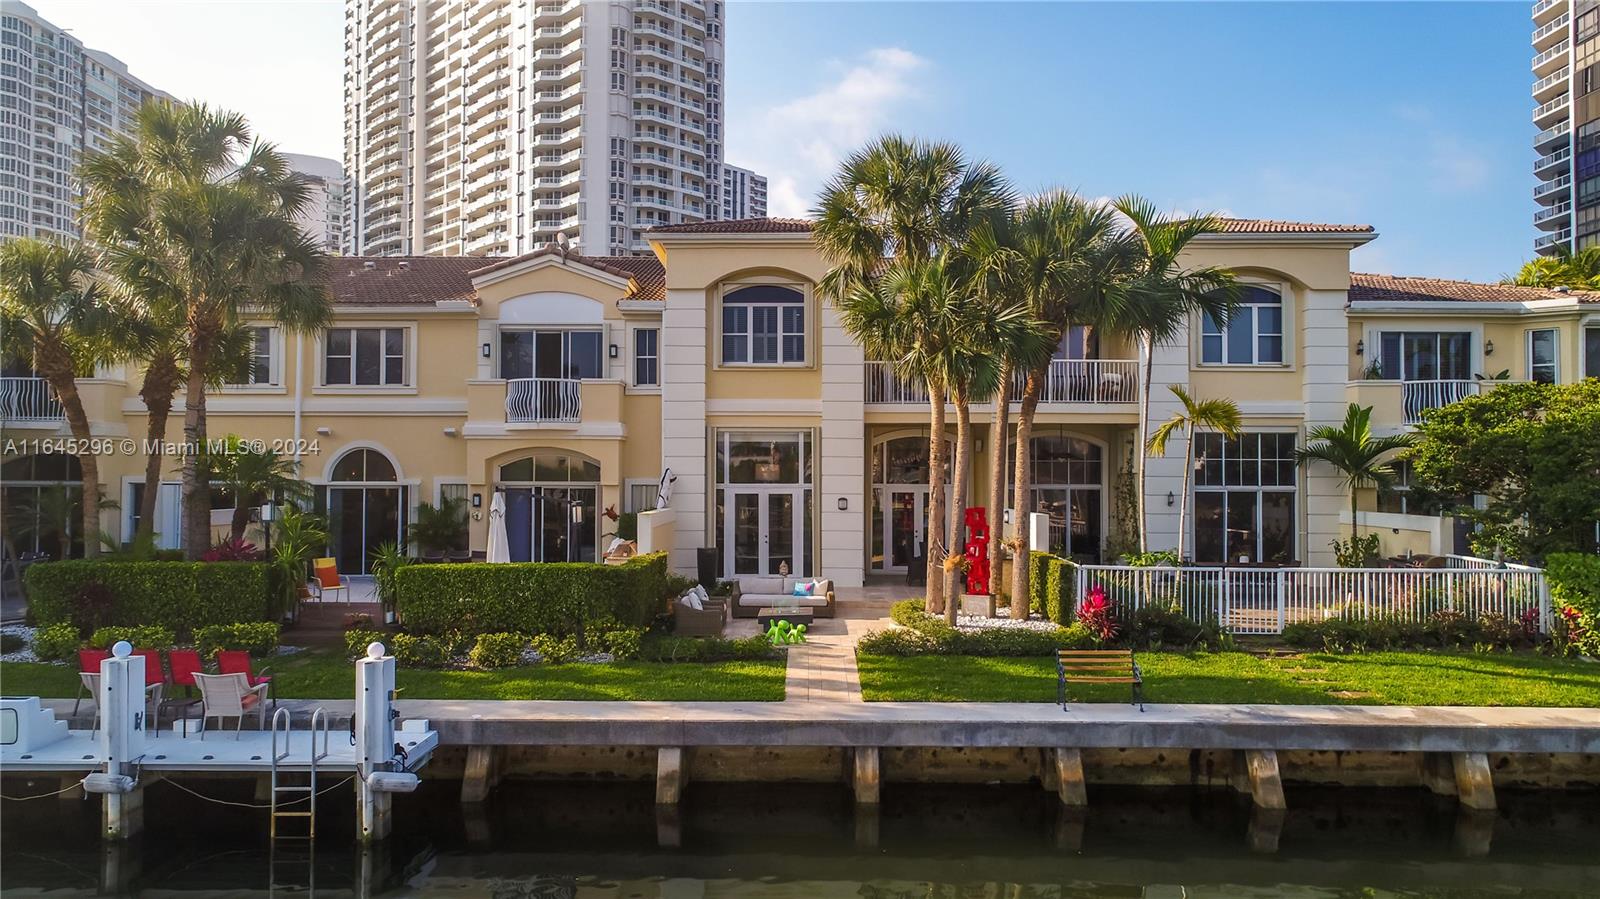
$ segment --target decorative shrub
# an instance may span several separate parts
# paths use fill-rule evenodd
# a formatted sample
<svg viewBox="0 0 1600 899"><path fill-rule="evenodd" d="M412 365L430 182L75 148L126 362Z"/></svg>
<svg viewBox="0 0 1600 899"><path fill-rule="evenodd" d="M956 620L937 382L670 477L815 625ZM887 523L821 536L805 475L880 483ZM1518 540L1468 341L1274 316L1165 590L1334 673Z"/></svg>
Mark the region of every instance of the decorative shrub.
<svg viewBox="0 0 1600 899"><path fill-rule="evenodd" d="M1108 598L1104 588L1098 584L1090 589L1077 611L1077 622L1083 624L1099 645L1109 645L1116 640L1119 630L1114 606Z"/></svg>
<svg viewBox="0 0 1600 899"><path fill-rule="evenodd" d="M602 634L598 642L599 646L616 660L621 661L637 659L640 654L645 631L640 628L616 628Z"/></svg>
<svg viewBox="0 0 1600 899"><path fill-rule="evenodd" d="M641 644L640 658L646 661L669 662L695 662L746 661L776 658L781 652L774 648L763 634L751 637L738 639L666 636L654 637Z"/></svg>
<svg viewBox="0 0 1600 899"><path fill-rule="evenodd" d="M25 573L30 609L40 626L71 620L81 627L92 622L95 628L111 625L160 625L181 636L200 626L265 620L275 579L267 563L233 562L126 562L82 559L30 564ZM79 601L82 592L90 583L105 587L112 598L103 610L103 620L89 622ZM104 597L95 590L95 603L100 603Z"/></svg>
<svg viewBox="0 0 1600 899"><path fill-rule="evenodd" d="M1081 624L1050 630L1015 628L987 628L961 631L935 619L920 626L868 632L856 644L860 654L904 656L921 655L1020 656L1052 656L1057 650L1091 648L1097 644L1090 632Z"/></svg>
<svg viewBox="0 0 1600 899"><path fill-rule="evenodd" d="M365 658L368 645L374 642L382 643L392 651L391 640L394 635L382 631L361 629L345 630L344 637L347 658L356 659Z"/></svg>
<svg viewBox="0 0 1600 899"><path fill-rule="evenodd" d="M573 661L581 654L576 638L572 636L558 637L552 634L535 634L530 639L531 648L537 652L542 662L549 664L560 664Z"/></svg>
<svg viewBox="0 0 1600 899"><path fill-rule="evenodd" d="M130 627L103 627L96 630L89 639L88 644L90 648L101 649L109 649L119 641L127 640L134 649L169 650L177 643L172 629L157 625L146 625Z"/></svg>
<svg viewBox="0 0 1600 899"><path fill-rule="evenodd" d="M486 565L408 565L396 574L399 614L408 631L426 635L458 630L471 634L498 632L564 635L578 634L593 623L610 619L629 627L647 627L660 609L666 590L666 553L652 553L616 566L592 563L521 563Z"/></svg>
<svg viewBox="0 0 1600 899"><path fill-rule="evenodd" d="M439 668L448 665L452 660L454 653L453 641L444 636L432 635L415 635L407 633L399 633L391 636L390 652L400 665L428 668Z"/></svg>
<svg viewBox="0 0 1600 899"><path fill-rule="evenodd" d="M1420 622L1393 616L1377 616L1366 619L1339 617L1313 622L1299 622L1285 626L1283 640L1294 647L1340 653L1415 649L1471 649L1481 651L1499 651L1528 648L1538 643L1537 614L1512 617L1488 614L1473 618L1452 610L1438 610Z"/></svg>
<svg viewBox="0 0 1600 899"><path fill-rule="evenodd" d="M33 641L34 654L41 660L50 661L71 661L82 644L82 639L76 626L68 622L61 622L35 630Z"/></svg>
<svg viewBox="0 0 1600 899"><path fill-rule="evenodd" d="M116 596L108 587L97 582L89 582L78 587L71 600L71 619L80 634L86 636L110 623L116 602Z"/></svg>
<svg viewBox="0 0 1600 899"><path fill-rule="evenodd" d="M1034 551L1029 553L1029 578L1030 610L1058 624L1070 623L1074 604L1075 576L1076 565L1069 560L1043 552Z"/></svg>
<svg viewBox="0 0 1600 899"><path fill-rule="evenodd" d="M1166 648L1186 650L1201 649L1221 650L1232 646L1232 637L1213 619L1200 623L1190 618L1177 605L1161 603L1140 607L1126 621L1125 640L1132 649L1159 650Z"/></svg>
<svg viewBox="0 0 1600 899"><path fill-rule="evenodd" d="M1600 659L1600 629L1595 626L1595 619L1584 615L1576 608L1564 605L1554 613L1551 634L1551 649L1558 657L1586 656ZM38 653L36 636L35 652Z"/></svg>
<svg viewBox="0 0 1600 899"><path fill-rule="evenodd" d="M926 612L924 599L908 599L896 602L891 606L890 617L894 622L905 627L915 627L926 621L931 620L934 616Z"/></svg>
<svg viewBox="0 0 1600 899"><path fill-rule="evenodd" d="M252 562L261 561L262 555L256 545L242 538L235 538L217 544L208 549L202 556L201 560L207 562Z"/></svg>
<svg viewBox="0 0 1600 899"><path fill-rule="evenodd" d="M521 662L524 649L528 644L528 639L519 634L510 633L479 634L469 655L470 661L478 668L489 669L515 666Z"/></svg>
<svg viewBox="0 0 1600 899"><path fill-rule="evenodd" d="M1600 555L1576 553L1552 553L1546 559L1545 570L1550 589L1553 607L1569 606L1592 620L1600 619Z"/></svg>
<svg viewBox="0 0 1600 899"><path fill-rule="evenodd" d="M280 625L275 622L251 622L225 625L214 625L196 628L194 632L194 642L203 659L212 659L218 650L244 650L257 657L269 655L277 650L280 640Z"/></svg>

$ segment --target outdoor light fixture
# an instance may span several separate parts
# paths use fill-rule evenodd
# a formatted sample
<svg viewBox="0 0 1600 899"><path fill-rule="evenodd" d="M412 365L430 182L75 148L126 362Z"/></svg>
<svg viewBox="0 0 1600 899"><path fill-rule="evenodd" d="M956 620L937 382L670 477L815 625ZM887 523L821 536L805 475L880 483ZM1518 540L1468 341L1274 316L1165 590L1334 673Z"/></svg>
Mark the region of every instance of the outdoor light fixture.
<svg viewBox="0 0 1600 899"><path fill-rule="evenodd" d="M481 508L482 504L482 493L473 493L471 499L471 506L474 508Z"/></svg>
<svg viewBox="0 0 1600 899"><path fill-rule="evenodd" d="M1494 350L1494 342L1491 340L1486 340L1484 347L1484 352L1485 356L1492 355Z"/></svg>
<svg viewBox="0 0 1600 899"><path fill-rule="evenodd" d="M619 357L619 347L615 344L610 344L608 348L608 358L615 359Z"/></svg>
<svg viewBox="0 0 1600 899"><path fill-rule="evenodd" d="M316 433L321 436L327 436L331 435L331 428L326 426L321 426L316 429Z"/></svg>
<svg viewBox="0 0 1600 899"><path fill-rule="evenodd" d="M1169 491L1167 498L1167 506L1171 507L1175 505L1176 501L1175 493Z"/></svg>
<svg viewBox="0 0 1600 899"><path fill-rule="evenodd" d="M840 496L837 501L837 507L839 511L848 511L848 498Z"/></svg>
<svg viewBox="0 0 1600 899"><path fill-rule="evenodd" d="M492 350L492 345L486 341L485 343L481 344L481 356L485 359L491 358Z"/></svg>
<svg viewBox="0 0 1600 899"><path fill-rule="evenodd" d="M1355 354L1359 357L1364 355L1365 348L1363 339L1358 339L1358 340L1355 346Z"/></svg>

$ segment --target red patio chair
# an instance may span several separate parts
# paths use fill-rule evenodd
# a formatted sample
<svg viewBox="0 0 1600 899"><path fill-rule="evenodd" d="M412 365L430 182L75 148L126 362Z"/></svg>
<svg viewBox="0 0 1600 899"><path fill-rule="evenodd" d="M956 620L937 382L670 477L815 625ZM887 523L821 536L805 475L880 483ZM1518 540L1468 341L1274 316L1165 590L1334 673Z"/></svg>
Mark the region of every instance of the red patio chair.
<svg viewBox="0 0 1600 899"><path fill-rule="evenodd" d="M78 653L80 674L92 674L98 677L101 663L112 656L108 650L95 649L80 649ZM88 693L87 682L80 677L80 688L76 697L72 715L76 715L82 700Z"/></svg>
<svg viewBox="0 0 1600 899"><path fill-rule="evenodd" d="M145 661L146 677L146 695L152 712L159 709L163 698L166 677L162 665L159 651L151 649L134 649L133 654L143 657ZM152 716L146 720L154 720Z"/></svg>
<svg viewBox="0 0 1600 899"><path fill-rule="evenodd" d="M252 688L266 684L269 689L269 700L275 707L276 701L272 686L272 679L267 668L263 668L259 675L252 672L250 657L248 651L236 650L219 650L216 655L219 674L241 674L245 676L247 685Z"/></svg>
<svg viewBox="0 0 1600 899"><path fill-rule="evenodd" d="M204 665L197 650L172 650L167 653L167 658L171 676L171 681L174 686L183 686L187 695L191 695L198 686L193 676L198 673L204 673Z"/></svg>

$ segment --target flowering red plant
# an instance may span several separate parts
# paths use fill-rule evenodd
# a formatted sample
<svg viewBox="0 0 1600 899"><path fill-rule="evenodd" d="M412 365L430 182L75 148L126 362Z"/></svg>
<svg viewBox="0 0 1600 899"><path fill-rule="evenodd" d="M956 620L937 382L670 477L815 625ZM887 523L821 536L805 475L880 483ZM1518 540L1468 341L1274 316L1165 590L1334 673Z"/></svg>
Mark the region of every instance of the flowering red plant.
<svg viewBox="0 0 1600 899"><path fill-rule="evenodd" d="M1079 605L1077 618L1095 637L1099 644L1108 644L1115 640L1119 630L1114 611L1114 606L1107 596L1104 587L1098 584L1091 588Z"/></svg>
<svg viewBox="0 0 1600 899"><path fill-rule="evenodd" d="M254 544L240 538L219 543L212 547L203 554L202 561L211 562L238 561L257 561L261 560L261 554Z"/></svg>

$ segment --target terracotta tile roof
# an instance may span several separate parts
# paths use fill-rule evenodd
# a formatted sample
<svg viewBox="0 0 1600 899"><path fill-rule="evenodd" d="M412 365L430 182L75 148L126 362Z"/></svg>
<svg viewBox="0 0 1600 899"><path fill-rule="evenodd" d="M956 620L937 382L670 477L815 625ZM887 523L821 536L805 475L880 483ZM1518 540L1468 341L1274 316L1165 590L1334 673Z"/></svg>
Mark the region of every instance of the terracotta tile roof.
<svg viewBox="0 0 1600 899"><path fill-rule="evenodd" d="M439 256L386 257L333 257L328 260L326 279L335 305L376 306L432 305L441 301L477 301L472 278L552 251L550 247L517 257ZM590 257L571 254L569 259L616 276L631 279L636 287L627 295L629 299L660 300L664 298L665 272L658 259L652 256Z"/></svg>
<svg viewBox="0 0 1600 899"><path fill-rule="evenodd" d="M814 225L810 220L787 218L746 218L740 219L664 225L660 225L650 228L647 233L672 234L716 233L809 233Z"/></svg>
<svg viewBox="0 0 1600 899"><path fill-rule="evenodd" d="M1600 303L1600 293L1585 291L1564 291L1553 289L1472 282L1422 277L1361 273L1352 273L1349 301L1390 302L1430 302L1449 301L1472 302L1524 302L1553 299L1576 299L1582 303Z"/></svg>
<svg viewBox="0 0 1600 899"><path fill-rule="evenodd" d="M1219 220L1222 226L1217 233L1242 234L1310 234L1333 233L1372 233L1374 229L1372 225L1311 223L1276 220L1243 219L1235 218L1223 218Z"/></svg>

